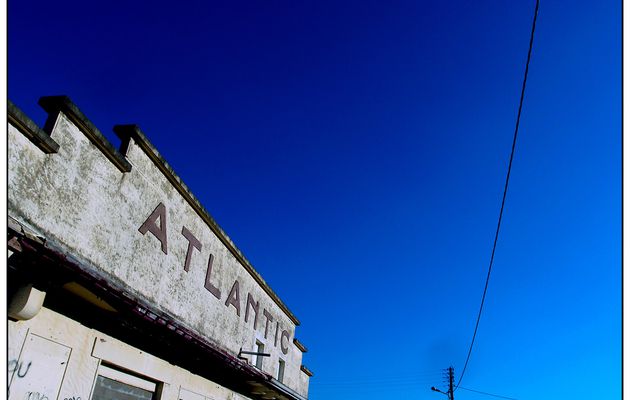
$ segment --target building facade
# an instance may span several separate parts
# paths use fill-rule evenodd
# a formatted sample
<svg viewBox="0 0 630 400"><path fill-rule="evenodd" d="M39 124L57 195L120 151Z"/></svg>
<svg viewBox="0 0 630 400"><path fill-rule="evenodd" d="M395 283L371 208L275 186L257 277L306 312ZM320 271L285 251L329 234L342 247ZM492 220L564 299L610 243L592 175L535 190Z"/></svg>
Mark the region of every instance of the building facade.
<svg viewBox="0 0 630 400"><path fill-rule="evenodd" d="M176 174L136 125L115 126L114 130L122 142L117 151L66 96L42 97L39 102L49 116L42 129L9 102L8 110L8 372L9 400L148 400L307 399L311 373L301 362L306 348L294 337L299 321L262 278Z"/></svg>

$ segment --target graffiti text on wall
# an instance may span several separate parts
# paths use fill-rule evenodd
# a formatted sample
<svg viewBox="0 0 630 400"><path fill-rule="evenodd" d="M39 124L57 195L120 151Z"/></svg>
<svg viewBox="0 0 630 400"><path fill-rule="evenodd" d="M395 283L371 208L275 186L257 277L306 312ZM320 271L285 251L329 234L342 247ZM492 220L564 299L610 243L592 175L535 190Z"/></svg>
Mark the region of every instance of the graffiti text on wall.
<svg viewBox="0 0 630 400"><path fill-rule="evenodd" d="M27 392L25 395L24 400L49 400L47 396L45 394L38 392Z"/></svg>
<svg viewBox="0 0 630 400"><path fill-rule="evenodd" d="M32 363L29 361L25 366L25 362L17 362L19 361L14 359L9 361L8 366L8 370L9 374L13 375L14 373L19 378L24 378L27 374L30 368Z"/></svg>

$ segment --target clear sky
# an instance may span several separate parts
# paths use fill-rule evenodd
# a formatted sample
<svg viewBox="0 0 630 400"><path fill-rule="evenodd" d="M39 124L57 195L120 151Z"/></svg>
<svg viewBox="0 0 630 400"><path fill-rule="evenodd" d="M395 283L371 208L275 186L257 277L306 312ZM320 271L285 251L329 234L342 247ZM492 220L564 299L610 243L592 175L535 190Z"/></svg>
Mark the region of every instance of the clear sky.
<svg viewBox="0 0 630 400"><path fill-rule="evenodd" d="M42 126L46 115L36 104L41 95L67 94L116 146L112 126L136 122L265 279L302 322L295 335L309 348L303 361L312 371L310 399L442 399L430 386L445 388L440 371L452 364L459 377L474 328L496 226L518 104L535 1L230 1L226 2L52 1L8 0L8 98ZM462 387L525 399L619 399L621 394L621 3L616 1L542 1L511 181L485 311ZM458 389L456 399L491 399Z"/></svg>

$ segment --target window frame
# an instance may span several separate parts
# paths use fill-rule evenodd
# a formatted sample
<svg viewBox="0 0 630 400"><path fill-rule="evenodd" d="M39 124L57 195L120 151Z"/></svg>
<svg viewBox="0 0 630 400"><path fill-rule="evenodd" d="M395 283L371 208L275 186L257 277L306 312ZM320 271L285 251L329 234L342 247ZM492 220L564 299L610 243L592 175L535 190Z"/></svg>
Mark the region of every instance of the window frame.
<svg viewBox="0 0 630 400"><path fill-rule="evenodd" d="M286 366L286 362L284 359L280 358L279 357L278 363L277 380L282 383L283 383Z"/></svg>
<svg viewBox="0 0 630 400"><path fill-rule="evenodd" d="M121 384L127 385L151 393L151 400L159 400L161 396L162 382L141 376L130 370L113 365L109 363L105 364L101 361L94 376L92 387L89 398L91 400L95 394L96 385L100 377L112 380Z"/></svg>
<svg viewBox="0 0 630 400"><path fill-rule="evenodd" d="M257 353L254 363L255 367L261 370L263 369L262 366L264 357L258 354ZM254 350L258 353L264 353L264 347L265 347L264 343L263 343L257 339L255 341L256 350Z"/></svg>

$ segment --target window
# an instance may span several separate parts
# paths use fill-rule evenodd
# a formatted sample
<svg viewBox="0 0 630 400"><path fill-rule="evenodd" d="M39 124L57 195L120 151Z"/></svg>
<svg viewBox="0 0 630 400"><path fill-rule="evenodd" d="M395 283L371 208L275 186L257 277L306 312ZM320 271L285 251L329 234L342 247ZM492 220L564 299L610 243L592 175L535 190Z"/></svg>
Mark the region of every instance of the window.
<svg viewBox="0 0 630 400"><path fill-rule="evenodd" d="M262 369L263 356L259 355L254 356L256 357L255 365L258 369ZM264 353L264 346L260 341L256 340L256 352L259 353Z"/></svg>
<svg viewBox="0 0 630 400"><path fill-rule="evenodd" d="M156 383L147 380L112 368L104 365L99 366L98 374L92 396L92 400L152 400L157 387Z"/></svg>
<svg viewBox="0 0 630 400"><path fill-rule="evenodd" d="M281 359L279 360L278 369L278 378L277 378L279 382L283 382L285 366L285 361Z"/></svg>

